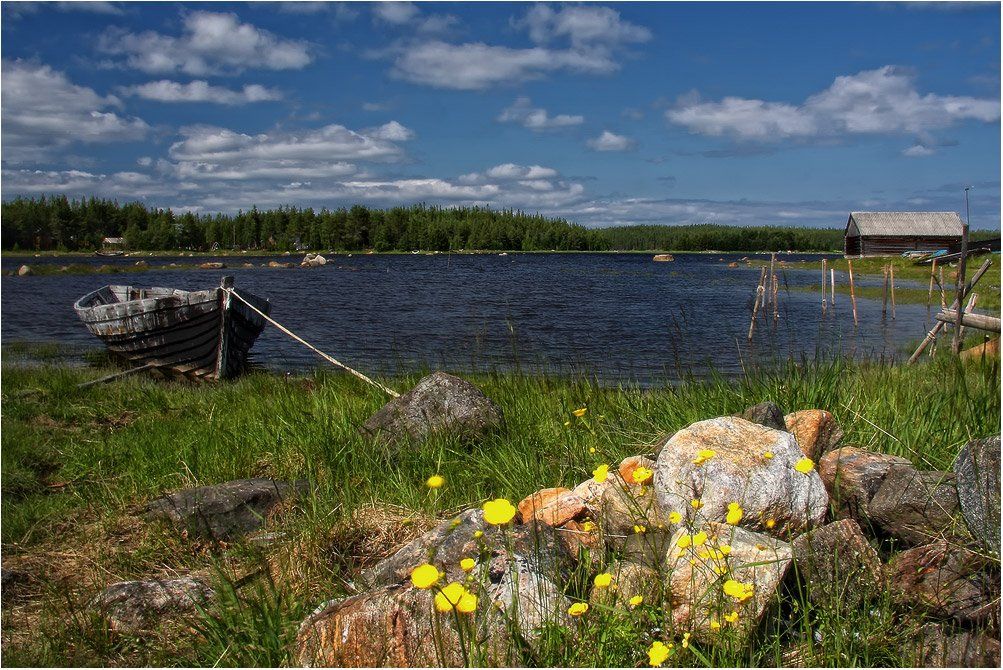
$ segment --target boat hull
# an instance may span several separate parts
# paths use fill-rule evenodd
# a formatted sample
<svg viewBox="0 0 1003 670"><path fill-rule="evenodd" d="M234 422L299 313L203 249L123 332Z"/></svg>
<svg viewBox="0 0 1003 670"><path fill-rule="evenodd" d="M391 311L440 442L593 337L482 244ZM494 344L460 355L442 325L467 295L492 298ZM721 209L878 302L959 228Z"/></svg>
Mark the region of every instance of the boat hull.
<svg viewBox="0 0 1003 670"><path fill-rule="evenodd" d="M131 367L147 366L160 375L203 381L214 381L234 378L247 370L249 351L264 327L266 321L239 299L231 298L223 288L189 292L165 288L139 288L128 286L106 286L81 298L73 307L90 332L102 340L111 354ZM271 304L265 299L243 291L239 295L267 315Z"/></svg>

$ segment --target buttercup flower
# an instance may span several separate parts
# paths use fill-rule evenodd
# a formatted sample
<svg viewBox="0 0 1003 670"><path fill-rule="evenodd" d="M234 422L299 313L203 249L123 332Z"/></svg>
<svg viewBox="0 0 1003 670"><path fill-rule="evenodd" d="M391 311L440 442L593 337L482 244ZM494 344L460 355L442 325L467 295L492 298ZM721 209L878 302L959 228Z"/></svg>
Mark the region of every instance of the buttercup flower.
<svg viewBox="0 0 1003 670"><path fill-rule="evenodd" d="M457 582L452 582L441 589L434 597L434 604L437 611L445 613L450 611L458 605L463 596L466 592L462 585Z"/></svg>
<svg viewBox="0 0 1003 670"><path fill-rule="evenodd" d="M457 611L461 613L468 614L473 613L476 609L478 601L477 596L465 590L456 606Z"/></svg>
<svg viewBox="0 0 1003 670"><path fill-rule="evenodd" d="M716 619L712 619L709 624L709 626L712 631L716 631L720 629L721 625Z"/></svg>
<svg viewBox="0 0 1003 670"><path fill-rule="evenodd" d="M763 453L763 458L768 460L773 458L774 456L773 452L769 451L767 451Z"/></svg>
<svg viewBox="0 0 1003 670"><path fill-rule="evenodd" d="M727 544L723 544L719 546L719 548L720 552L725 556L729 555L731 553L732 549L733 548L729 545Z"/></svg>
<svg viewBox="0 0 1003 670"><path fill-rule="evenodd" d="M667 646L660 641L654 641L648 650L649 663L651 667L660 667L669 658L671 647Z"/></svg>
<svg viewBox="0 0 1003 670"><path fill-rule="evenodd" d="M442 476L437 474L429 477L426 481L426 485L431 489L438 489L442 487L445 482L445 478Z"/></svg>
<svg viewBox="0 0 1003 670"><path fill-rule="evenodd" d="M766 520L765 524L767 529L771 529L775 527L776 522L773 518Z"/></svg>
<svg viewBox="0 0 1003 670"><path fill-rule="evenodd" d="M599 573L594 579L594 583L595 587L600 588L606 588L611 584L612 580L612 575L608 573Z"/></svg>
<svg viewBox="0 0 1003 670"><path fill-rule="evenodd" d="M609 466L606 464L602 464L596 468L593 472L593 478L597 483L601 483L605 482L608 476Z"/></svg>
<svg viewBox="0 0 1003 670"><path fill-rule="evenodd" d="M567 427L571 425L571 422L569 421L565 421L564 424L565 427Z"/></svg>
<svg viewBox="0 0 1003 670"><path fill-rule="evenodd" d="M635 595L629 599L629 604L631 608L635 608L643 603L643 596L639 595Z"/></svg>
<svg viewBox="0 0 1003 670"><path fill-rule="evenodd" d="M568 610L568 614L573 617L579 617L583 615L588 611L589 607L588 603L583 603L579 602L571 605Z"/></svg>
<svg viewBox="0 0 1003 670"><path fill-rule="evenodd" d="M713 450L708 449L704 449L699 451L697 457L693 462L696 465L701 465L708 460L714 457L717 453Z"/></svg>
<svg viewBox="0 0 1003 670"><path fill-rule="evenodd" d="M811 459L806 457L801 459L795 464L794 469L801 473L807 474L813 470L815 464Z"/></svg>
<svg viewBox="0 0 1003 670"><path fill-rule="evenodd" d="M643 525L634 525L633 530L635 534L642 534L646 532L646 527Z"/></svg>
<svg viewBox="0 0 1003 670"><path fill-rule="evenodd" d="M585 521L582 526L582 527L585 532L593 532L596 528L596 524L592 521Z"/></svg>
<svg viewBox="0 0 1003 670"><path fill-rule="evenodd" d="M692 536L688 534L682 534L677 541L677 546L683 549L688 548L692 543Z"/></svg>
<svg viewBox="0 0 1003 670"><path fill-rule="evenodd" d="M587 412L587 408L586 407L582 407L572 411L572 414L576 417L580 418L584 416Z"/></svg>
<svg viewBox="0 0 1003 670"><path fill-rule="evenodd" d="M473 570L476 565L476 561L472 558L467 557L460 560L460 565L461 569L465 572L469 572Z"/></svg>
<svg viewBox="0 0 1003 670"><path fill-rule="evenodd" d="M703 507L703 502L698 499L693 499L690 504L693 509L698 510Z"/></svg>
<svg viewBox="0 0 1003 670"><path fill-rule="evenodd" d="M735 623L739 619L739 615L737 611L732 611L731 613L724 615L724 619L729 623Z"/></svg>
<svg viewBox="0 0 1003 670"><path fill-rule="evenodd" d="M704 544L707 540L707 532L701 531L692 537L692 542L694 546L700 546Z"/></svg>
<svg viewBox="0 0 1003 670"><path fill-rule="evenodd" d="M739 602L743 602L751 598L754 592L754 586L749 583L740 582L733 579L728 579L723 586L723 590L725 594L735 599Z"/></svg>
<svg viewBox="0 0 1003 670"><path fill-rule="evenodd" d="M736 501L728 505L728 510L726 518L726 522L731 525L737 525L742 518L744 512L741 507Z"/></svg>
<svg viewBox="0 0 1003 670"><path fill-rule="evenodd" d="M411 581L415 587L425 590L430 588L436 584L440 577L438 569L434 566L430 564L424 564L415 568L411 574Z"/></svg>
<svg viewBox="0 0 1003 670"><path fill-rule="evenodd" d="M475 539L479 539L483 537L483 531L479 530L478 530L473 533L473 538Z"/></svg>
<svg viewBox="0 0 1003 670"><path fill-rule="evenodd" d="M682 647L684 648L688 648L689 644L689 640L691 636L691 633L687 632L683 634Z"/></svg>
<svg viewBox="0 0 1003 670"><path fill-rule="evenodd" d="M633 482L640 485L648 483L653 477L654 472L650 469L642 466L635 469L632 475Z"/></svg>
<svg viewBox="0 0 1003 670"><path fill-rule="evenodd" d="M596 451L595 447L590 447L588 451L589 451L589 454L593 454L597 452Z"/></svg>
<svg viewBox="0 0 1003 670"><path fill-rule="evenodd" d="M679 524L682 519L681 513L674 511L669 514L669 522L673 524Z"/></svg>
<svg viewBox="0 0 1003 670"><path fill-rule="evenodd" d="M485 521L490 524L498 526L508 524L514 517L517 509L506 499L500 498L485 503L483 507Z"/></svg>

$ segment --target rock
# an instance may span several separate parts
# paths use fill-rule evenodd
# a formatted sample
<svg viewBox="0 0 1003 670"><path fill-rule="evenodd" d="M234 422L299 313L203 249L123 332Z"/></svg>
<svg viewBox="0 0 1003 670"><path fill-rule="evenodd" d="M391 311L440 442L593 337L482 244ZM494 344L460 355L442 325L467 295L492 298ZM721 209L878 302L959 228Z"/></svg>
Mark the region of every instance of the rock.
<svg viewBox="0 0 1003 670"><path fill-rule="evenodd" d="M600 483L593 478L584 481L577 485L572 491L576 495L585 501L585 503L594 509L598 509L603 494L608 487L612 484L613 478L611 477Z"/></svg>
<svg viewBox="0 0 1003 670"><path fill-rule="evenodd" d="M673 622L683 630L689 630L700 639L712 639L711 621L734 627L742 637L752 632L772 599L791 562L792 550L789 545L773 537L732 526L712 522L703 527L709 539L702 545L679 548L679 538L695 531L682 527L674 533L666 559ZM752 585L752 596L743 602L722 592L726 578ZM740 615L733 625L722 619L733 611ZM719 552L722 545L730 546L730 552L723 556Z"/></svg>
<svg viewBox="0 0 1003 670"><path fill-rule="evenodd" d="M229 540L260 528L269 512L278 504L305 492L305 482L299 482L295 485L265 478L239 480L178 491L153 500L147 505L145 515L148 520L162 520L177 524L189 533L209 539L220 540Z"/></svg>
<svg viewBox="0 0 1003 670"><path fill-rule="evenodd" d="M392 443L408 439L422 443L431 433L444 433L468 439L477 438L504 426L504 421L501 409L475 386L457 377L439 371L422 379L411 391L389 402L365 422L363 431L373 437L378 437Z"/></svg>
<svg viewBox="0 0 1003 670"><path fill-rule="evenodd" d="M634 472L638 469L643 467L653 471L655 465L654 461L643 456L631 456L622 460L618 468L618 472L623 481L630 485L651 485L653 476L641 482L636 482L633 477Z"/></svg>
<svg viewBox="0 0 1003 670"><path fill-rule="evenodd" d="M882 564L876 552L863 535L858 524L853 519L844 519L807 532L795 539L792 546L796 568L804 580L809 598L817 604L856 607L862 603L881 596L884 591L884 577Z"/></svg>
<svg viewBox="0 0 1003 670"><path fill-rule="evenodd" d="M869 503L870 517L884 532L905 542L914 545L924 544L940 537L964 537L968 533L961 518L954 474L945 472L921 472L909 465L892 465L877 492Z"/></svg>
<svg viewBox="0 0 1003 670"><path fill-rule="evenodd" d="M953 468L956 478L957 492L963 516L969 530L985 550L999 557L1001 548L1000 528L1001 490L1000 474L1001 468L1001 439L998 435L971 441L961 449Z"/></svg>
<svg viewBox="0 0 1003 670"><path fill-rule="evenodd" d="M749 407L741 413L734 415L748 421L762 425L777 430L788 431L784 421L784 412L777 404L768 401Z"/></svg>
<svg viewBox="0 0 1003 670"><path fill-rule="evenodd" d="M999 566L987 570L990 566L988 559L962 547L940 540L933 543L904 551L894 556L888 566L888 579L894 600L905 607L922 609L934 616L955 618L961 621L980 621L999 610Z"/></svg>
<svg viewBox="0 0 1003 670"><path fill-rule="evenodd" d="M675 260L672 254L657 254L653 256L653 261L660 262L670 262Z"/></svg>
<svg viewBox="0 0 1003 670"><path fill-rule="evenodd" d="M901 657L909 662L905 664L917 667L932 667L963 668L978 667L999 668L1001 656L1000 649L1000 641L985 634L964 631L951 635L942 624L928 623L920 628L916 636L903 645L900 651Z"/></svg>
<svg viewBox="0 0 1003 670"><path fill-rule="evenodd" d="M29 265L24 264L20 266L16 274L21 277L28 276L32 276L34 273L32 269Z"/></svg>
<svg viewBox="0 0 1003 670"><path fill-rule="evenodd" d="M783 420L785 427L780 429L793 433L800 448L807 457L818 462L823 455L836 448L843 437L843 431L836 422L832 414L825 410L814 409L794 412L785 416Z"/></svg>
<svg viewBox="0 0 1003 670"><path fill-rule="evenodd" d="M739 503L744 511L740 526L757 529L772 526L771 533L797 533L818 524L827 512L828 496L818 473L812 470L805 474L794 469L795 464L804 457L792 435L735 417L723 417L695 423L675 434L664 446L658 457L653 485L661 508L668 511L692 512L691 500L699 500L703 505L697 513L701 519L725 522L730 504ZM713 456L699 464L698 454L704 450L714 451Z"/></svg>
<svg viewBox="0 0 1003 670"><path fill-rule="evenodd" d="M737 262L731 262L726 266L729 268L737 268L739 267L739 263Z"/></svg>
<svg viewBox="0 0 1003 670"><path fill-rule="evenodd" d="M904 458L876 453L853 447L842 447L826 454L819 461L818 470L826 489L831 497L840 517L849 517L858 520L865 529L869 527L869 505L892 465L911 466L910 462Z"/></svg>
<svg viewBox="0 0 1003 670"><path fill-rule="evenodd" d="M253 263L247 262L246 262L242 264L243 269L244 268L252 268L254 267Z"/></svg>
<svg viewBox="0 0 1003 670"><path fill-rule="evenodd" d="M663 510L656 497L653 486L628 486L618 474L609 476L598 504L598 514L606 544L617 550L621 548L625 539L635 535L635 526L644 526L646 530L667 529L672 526L668 517L668 511Z"/></svg>
<svg viewBox="0 0 1003 670"><path fill-rule="evenodd" d="M463 512L453 519L446 520L361 573L359 582L369 588L406 582L415 566L430 562L446 573L448 579L460 581L466 576L459 567L460 560L468 557L488 561L507 549L500 530L486 523L481 510L475 509ZM535 570L548 575L565 574L573 567L574 559L554 528L540 523L530 523L513 526L507 530L507 540L513 551L523 556ZM473 536L479 531L484 534L479 539Z"/></svg>
<svg viewBox="0 0 1003 670"><path fill-rule="evenodd" d="M604 570L613 576L611 587L601 588L593 586L589 599L590 604L624 608L632 597L640 595L645 603L657 605L663 602L665 598L664 572L650 565L626 560L618 559Z"/></svg>
<svg viewBox="0 0 1003 670"><path fill-rule="evenodd" d="M551 488L542 490L529 496L519 503L518 509L524 522L535 520L550 526L560 526L571 520L584 516L587 511L585 501L566 488Z"/></svg>
<svg viewBox="0 0 1003 670"><path fill-rule="evenodd" d="M319 267L327 264L326 258L319 254L306 254L301 264L302 267Z"/></svg>
<svg viewBox="0 0 1003 670"><path fill-rule="evenodd" d="M289 268L293 267L293 263L273 261L268 262L267 266L274 268Z"/></svg>
<svg viewBox="0 0 1003 670"><path fill-rule="evenodd" d="M201 269L213 269L213 270L226 268L225 263L221 262L205 262L197 266Z"/></svg>
<svg viewBox="0 0 1003 670"><path fill-rule="evenodd" d="M126 633L136 633L154 628L165 619L172 622L179 618L195 614L198 607L213 599L214 591L202 581L189 577L168 580L130 581L116 583L106 588L91 601L91 605L106 619L111 630Z"/></svg>
<svg viewBox="0 0 1003 670"><path fill-rule="evenodd" d="M137 267L144 267L149 266L147 262L143 260L138 260L134 265Z"/></svg>

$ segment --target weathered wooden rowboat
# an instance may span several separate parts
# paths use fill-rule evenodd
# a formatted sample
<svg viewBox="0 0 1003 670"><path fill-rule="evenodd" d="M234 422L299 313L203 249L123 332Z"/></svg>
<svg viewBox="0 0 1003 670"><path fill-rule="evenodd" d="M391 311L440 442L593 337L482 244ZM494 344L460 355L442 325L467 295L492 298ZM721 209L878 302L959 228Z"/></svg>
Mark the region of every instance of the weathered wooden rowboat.
<svg viewBox="0 0 1003 670"><path fill-rule="evenodd" d="M209 381L234 378L246 370L249 350L265 326L265 320L242 301L232 296L233 277L224 277L219 288L197 291L186 291L168 288L109 285L83 296L73 307L90 332L102 340L113 355L133 367L143 367L164 376ZM239 296L266 315L270 309L269 301L242 290Z"/></svg>

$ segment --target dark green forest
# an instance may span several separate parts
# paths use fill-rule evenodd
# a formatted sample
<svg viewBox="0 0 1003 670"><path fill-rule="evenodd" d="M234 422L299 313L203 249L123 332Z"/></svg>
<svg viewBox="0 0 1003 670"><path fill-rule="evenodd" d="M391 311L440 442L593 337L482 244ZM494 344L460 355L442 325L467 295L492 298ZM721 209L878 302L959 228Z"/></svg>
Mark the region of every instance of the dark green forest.
<svg viewBox="0 0 1003 670"><path fill-rule="evenodd" d="M450 250L596 251L613 250L828 251L842 248L842 229L797 228L776 226L738 227L707 224L676 226L651 225L591 229L560 219L510 210L495 210L479 207L440 207L421 204L383 209L355 205L350 208L324 209L285 207L261 212L255 208L232 215L175 213L168 209L151 209L139 203L125 203L93 198L75 200L59 197L17 198L3 203L0 230L3 250L89 251L100 248L103 237L124 237L128 250L178 250L205 251L239 249L280 251L298 249L349 251L372 249L377 251Z"/></svg>

